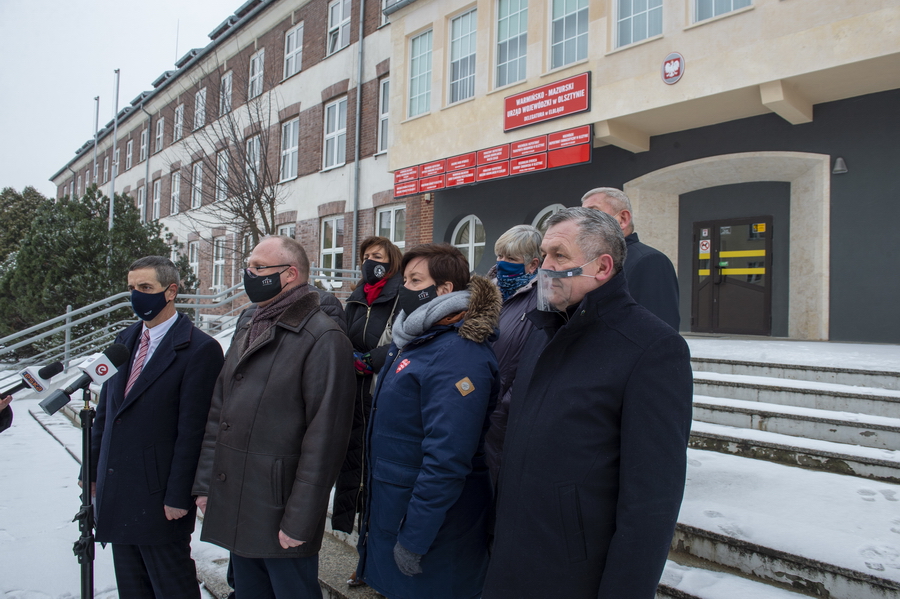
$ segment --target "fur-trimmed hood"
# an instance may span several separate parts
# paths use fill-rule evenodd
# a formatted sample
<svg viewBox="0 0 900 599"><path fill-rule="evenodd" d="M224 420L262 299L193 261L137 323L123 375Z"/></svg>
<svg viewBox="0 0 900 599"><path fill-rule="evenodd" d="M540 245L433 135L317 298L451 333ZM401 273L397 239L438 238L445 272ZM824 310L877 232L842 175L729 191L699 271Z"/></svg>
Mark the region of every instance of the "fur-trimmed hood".
<svg viewBox="0 0 900 599"><path fill-rule="evenodd" d="M476 275L471 277L468 287L470 294L469 302L464 322L460 325L458 333L461 337L481 344L494 333L498 326L502 301L499 289L487 278Z"/></svg>

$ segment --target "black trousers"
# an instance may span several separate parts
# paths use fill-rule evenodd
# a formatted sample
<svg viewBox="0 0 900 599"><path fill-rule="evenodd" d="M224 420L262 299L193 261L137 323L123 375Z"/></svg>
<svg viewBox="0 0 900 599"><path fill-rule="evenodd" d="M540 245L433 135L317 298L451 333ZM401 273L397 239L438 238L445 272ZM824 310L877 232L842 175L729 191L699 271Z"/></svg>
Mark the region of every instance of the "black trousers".
<svg viewBox="0 0 900 599"><path fill-rule="evenodd" d="M112 544L113 558L118 589L120 599L201 599L195 564L191 556L190 535L185 535L184 539L172 543L160 545L136 545Z"/></svg>
<svg viewBox="0 0 900 599"><path fill-rule="evenodd" d="M245 558L231 553L231 561L234 571L236 597L240 599L322 599L322 594L318 579L318 555L303 557L279 558Z"/></svg>

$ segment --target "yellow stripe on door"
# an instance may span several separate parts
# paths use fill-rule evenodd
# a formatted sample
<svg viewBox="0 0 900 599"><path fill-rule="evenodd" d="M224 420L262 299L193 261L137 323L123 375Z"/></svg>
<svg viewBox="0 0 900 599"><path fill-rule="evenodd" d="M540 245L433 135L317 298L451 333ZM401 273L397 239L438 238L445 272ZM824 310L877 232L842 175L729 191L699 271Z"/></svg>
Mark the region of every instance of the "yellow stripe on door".
<svg viewBox="0 0 900 599"><path fill-rule="evenodd" d="M748 275L765 274L765 268L728 268L720 270L720 273L724 275Z"/></svg>
<svg viewBox="0 0 900 599"><path fill-rule="evenodd" d="M740 251L720 251L718 255L722 258L733 257L756 257L765 256L765 250L744 250Z"/></svg>

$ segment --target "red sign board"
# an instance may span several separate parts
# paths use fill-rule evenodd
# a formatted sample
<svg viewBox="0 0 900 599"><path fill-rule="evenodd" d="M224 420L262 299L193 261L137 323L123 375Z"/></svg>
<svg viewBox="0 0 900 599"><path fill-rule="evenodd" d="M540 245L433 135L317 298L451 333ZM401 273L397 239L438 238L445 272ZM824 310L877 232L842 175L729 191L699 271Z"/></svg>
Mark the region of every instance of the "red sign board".
<svg viewBox="0 0 900 599"><path fill-rule="evenodd" d="M470 168L450 173L446 175L446 186L451 187L474 183L475 181L475 168Z"/></svg>
<svg viewBox="0 0 900 599"><path fill-rule="evenodd" d="M423 178L430 177L444 173L446 169L446 159L424 164L419 167L420 172L419 176Z"/></svg>
<svg viewBox="0 0 900 599"><path fill-rule="evenodd" d="M394 192L394 197L400 197L408 195L412 195L418 193L419 183L418 179L410 182L395 183Z"/></svg>
<svg viewBox="0 0 900 599"><path fill-rule="evenodd" d="M504 132L522 127L586 111L590 108L590 72L581 74L505 98L504 103Z"/></svg>
<svg viewBox="0 0 900 599"><path fill-rule="evenodd" d="M543 170L547 168L547 156L545 152L537 155L515 158L510 161L510 175L517 175L539 170Z"/></svg>
<svg viewBox="0 0 900 599"><path fill-rule="evenodd" d="M452 171L474 167L476 164L476 156L475 152L472 152L447 159L447 163L446 167L447 171Z"/></svg>
<svg viewBox="0 0 900 599"><path fill-rule="evenodd" d="M577 164L586 163L591 162L591 152L592 144L584 144L550 151L548 151L548 168L555 168Z"/></svg>
<svg viewBox="0 0 900 599"><path fill-rule="evenodd" d="M580 127L565 131L548 134L548 150L553 150L591 142L591 129L590 125Z"/></svg>
<svg viewBox="0 0 900 599"><path fill-rule="evenodd" d="M483 181L510 176L509 175L509 161L503 161L479 166L476 171L476 179L479 181Z"/></svg>
<svg viewBox="0 0 900 599"><path fill-rule="evenodd" d="M428 192L444 188L445 182L444 175L437 175L429 178L424 178L419 181L419 191L422 193Z"/></svg>
<svg viewBox="0 0 900 599"><path fill-rule="evenodd" d="M395 187L398 184L416 180L419 176L419 166L413 166L395 171L394 176Z"/></svg>
<svg viewBox="0 0 900 599"><path fill-rule="evenodd" d="M510 156L510 148L508 143L503 145L494 147L483 150L477 151L477 164L480 165L487 164L503 160L508 160Z"/></svg>
<svg viewBox="0 0 900 599"><path fill-rule="evenodd" d="M511 148L511 157L515 158L527 155L547 151L547 135L541 136L524 140L510 144Z"/></svg>

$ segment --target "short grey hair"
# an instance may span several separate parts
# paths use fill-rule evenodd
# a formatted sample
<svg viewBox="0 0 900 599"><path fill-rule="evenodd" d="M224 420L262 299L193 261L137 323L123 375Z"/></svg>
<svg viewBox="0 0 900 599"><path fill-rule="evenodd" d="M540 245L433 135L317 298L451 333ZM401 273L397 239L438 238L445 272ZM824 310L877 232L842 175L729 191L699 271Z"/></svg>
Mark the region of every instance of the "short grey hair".
<svg viewBox="0 0 900 599"><path fill-rule="evenodd" d="M156 277L161 286L167 289L173 284L180 287L180 276L177 268L172 261L167 258L160 256L147 256L134 261L129 268L129 272L152 267L155 271Z"/></svg>
<svg viewBox="0 0 900 599"><path fill-rule="evenodd" d="M632 206L629 198L623 191L616 188L608 187L598 187L587 192L582 196L581 203L583 205L587 199L594 195L603 194L607 196L610 206L615 212L619 212L623 210L627 210L633 214Z"/></svg>
<svg viewBox="0 0 900 599"><path fill-rule="evenodd" d="M283 256L286 263L297 268L301 281L308 281L310 272L310 264L307 253L301 244L291 237L279 235L268 235L259 240L261 242L267 239L275 239L279 240Z"/></svg>
<svg viewBox="0 0 900 599"><path fill-rule="evenodd" d="M495 254L522 260L525 265L536 259L541 260L541 248L542 236L539 230L530 225L521 224L513 227L501 235L494 246Z"/></svg>
<svg viewBox="0 0 900 599"><path fill-rule="evenodd" d="M547 229L555 225L570 221L574 222L578 228L578 233L575 242L584 255L585 260L592 261L604 254L609 254L612 258L615 271L620 272L626 256L626 245L623 233L617 219L601 211L581 207L566 208L547 219Z"/></svg>

